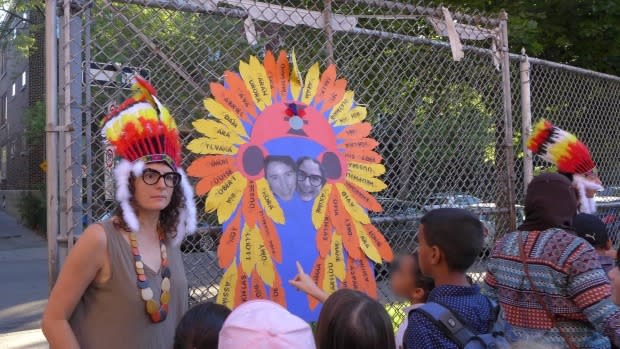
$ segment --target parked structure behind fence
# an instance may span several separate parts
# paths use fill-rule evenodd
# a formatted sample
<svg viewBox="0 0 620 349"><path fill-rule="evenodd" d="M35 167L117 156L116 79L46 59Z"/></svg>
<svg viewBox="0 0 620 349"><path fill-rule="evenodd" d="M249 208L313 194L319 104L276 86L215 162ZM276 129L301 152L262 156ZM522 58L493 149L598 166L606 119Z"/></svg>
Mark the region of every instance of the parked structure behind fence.
<svg viewBox="0 0 620 349"><path fill-rule="evenodd" d="M109 215L114 207L110 153L99 133L99 123L110 107L128 97L131 76L139 73L153 82L161 98L177 118L185 143L192 137L191 121L208 117L201 102L209 93L209 83L220 79L225 70L235 70L239 60L271 50L295 50L302 72L314 62L336 63L340 75L346 78L359 103L367 105L372 128L387 169L384 179L389 186L379 197L385 211L372 217L398 253L414 251L419 217L425 212L439 205L466 207L479 214L488 231L484 252L471 271L476 281L481 281L484 263L495 238L515 227L522 215L524 179L531 174L524 170L522 143L524 124L521 119L521 86L520 56L507 54L506 16L491 18L393 2L364 0L286 1L205 0L187 1L140 0L118 1L102 0L62 1L56 14L56 1L48 0L48 28L54 28L50 16L58 21L60 32L57 50L48 45L48 65L57 68L59 84L49 83L48 150L58 146L60 157L49 153L48 201L60 209L48 212L52 280L74 240L87 225ZM530 82L532 119L547 117L577 134L592 148L606 186L620 186L620 169L615 158L620 151L613 122L620 114L620 79L535 60L531 62ZM182 247L193 301L214 300L221 272L215 258L219 232L212 215L200 215L201 233ZM388 290L388 265L376 268L382 302L393 304L395 318L400 307ZM192 161L188 151L184 153L184 166Z"/></svg>

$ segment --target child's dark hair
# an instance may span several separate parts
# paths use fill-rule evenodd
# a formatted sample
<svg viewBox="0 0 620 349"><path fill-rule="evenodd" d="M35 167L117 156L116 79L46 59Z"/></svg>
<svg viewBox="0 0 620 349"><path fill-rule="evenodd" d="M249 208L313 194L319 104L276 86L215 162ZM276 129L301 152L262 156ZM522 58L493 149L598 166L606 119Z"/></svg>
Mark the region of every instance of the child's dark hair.
<svg viewBox="0 0 620 349"><path fill-rule="evenodd" d="M202 303L193 307L184 315L176 329L173 349L217 349L218 345L219 333L226 319L231 312L226 306L213 303Z"/></svg>
<svg viewBox="0 0 620 349"><path fill-rule="evenodd" d="M425 293L424 298L425 296L425 301L429 294L435 287L434 280L430 277L423 274L419 265L419 255L417 251L414 251L411 255L415 262L414 273L414 279L417 287L423 289Z"/></svg>
<svg viewBox="0 0 620 349"><path fill-rule="evenodd" d="M481 252L483 245L483 226L479 219L467 210L455 208L442 208L431 211L421 218L421 223L423 226L426 243L430 246L437 246L443 253L446 259L447 264L450 270L460 272L465 272L474 262Z"/></svg>
<svg viewBox="0 0 620 349"><path fill-rule="evenodd" d="M316 330L316 344L318 349L395 349L394 330L390 319L386 311L380 304L363 293L348 289L341 289L329 296L320 313Z"/></svg>

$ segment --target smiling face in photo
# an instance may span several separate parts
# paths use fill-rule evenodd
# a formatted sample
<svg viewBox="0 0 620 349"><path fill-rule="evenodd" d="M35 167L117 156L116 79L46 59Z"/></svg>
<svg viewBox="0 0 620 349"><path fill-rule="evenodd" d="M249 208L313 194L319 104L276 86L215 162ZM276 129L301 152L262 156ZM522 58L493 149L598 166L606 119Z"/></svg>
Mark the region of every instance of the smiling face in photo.
<svg viewBox="0 0 620 349"><path fill-rule="evenodd" d="M306 158L299 161L297 172L297 189L301 199L304 201L310 201L319 195L320 192L325 181L324 176L319 163L314 160L309 158Z"/></svg>
<svg viewBox="0 0 620 349"><path fill-rule="evenodd" d="M289 200L293 197L295 190L296 175L292 159L285 157L268 157L265 161L265 176L273 193L283 200Z"/></svg>

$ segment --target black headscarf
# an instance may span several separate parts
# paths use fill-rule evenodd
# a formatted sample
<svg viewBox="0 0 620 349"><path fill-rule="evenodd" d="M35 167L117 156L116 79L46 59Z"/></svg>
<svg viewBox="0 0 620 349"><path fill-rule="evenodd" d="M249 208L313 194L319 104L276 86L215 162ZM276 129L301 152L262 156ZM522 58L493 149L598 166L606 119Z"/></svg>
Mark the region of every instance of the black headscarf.
<svg viewBox="0 0 620 349"><path fill-rule="evenodd" d="M525 221L518 229L522 231L541 231L553 228L558 228L573 231L572 224L573 219L577 212L578 206L576 194L571 182L566 176L556 173L547 173L535 177L529 185L527 191L525 203Z"/></svg>

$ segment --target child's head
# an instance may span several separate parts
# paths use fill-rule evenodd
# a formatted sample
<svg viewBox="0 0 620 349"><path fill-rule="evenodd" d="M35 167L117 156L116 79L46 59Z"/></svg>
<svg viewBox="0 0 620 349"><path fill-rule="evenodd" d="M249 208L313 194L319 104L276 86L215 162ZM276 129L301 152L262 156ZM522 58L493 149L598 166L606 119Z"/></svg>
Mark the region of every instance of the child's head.
<svg viewBox="0 0 620 349"><path fill-rule="evenodd" d="M395 349L394 332L392 322L383 306L363 293L347 289L341 289L329 296L320 313L317 325L316 343L318 349Z"/></svg>
<svg viewBox="0 0 620 349"><path fill-rule="evenodd" d="M620 305L620 258L616 260L615 266L607 273L610 279L612 288L612 294L611 298L616 305ZM618 250L618 255L620 256L620 247Z"/></svg>
<svg viewBox="0 0 620 349"><path fill-rule="evenodd" d="M307 322L292 314L288 310L276 303L265 300L254 300L239 305L230 315L225 322L220 332L218 349L287 349L291 348L306 349L315 349L315 345L312 330Z"/></svg>
<svg viewBox="0 0 620 349"><path fill-rule="evenodd" d="M423 274L419 266L418 257L418 251L401 256L395 266L391 279L391 288L395 295L406 298L413 303L425 303L429 293L434 287L434 283L433 279Z"/></svg>
<svg viewBox="0 0 620 349"><path fill-rule="evenodd" d="M381 304L363 293L347 289L342 289L331 294L323 306L317 323L316 336L317 349L347 349L351 348L362 349L395 349L394 332L390 318Z"/></svg>
<svg viewBox="0 0 620 349"><path fill-rule="evenodd" d="M474 262L481 252L483 245L483 225L476 216L464 209L452 208L441 208L429 212L422 218L418 236L419 245L418 247L420 268L423 274L436 278L436 272L465 272Z"/></svg>
<svg viewBox="0 0 620 349"><path fill-rule="evenodd" d="M225 320L231 312L226 306L213 303L202 303L191 308L183 317L176 330L174 344L174 349L216 349L218 345L218 341L219 333Z"/></svg>
<svg viewBox="0 0 620 349"><path fill-rule="evenodd" d="M573 220L573 227L577 235L589 242L596 250L609 250L611 247L611 242L608 235L605 223L597 216L591 214L579 213Z"/></svg>

